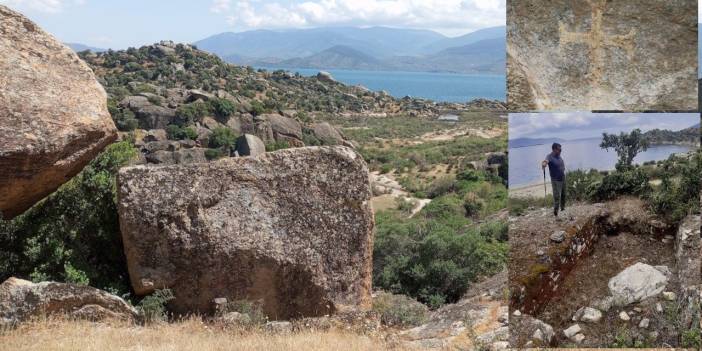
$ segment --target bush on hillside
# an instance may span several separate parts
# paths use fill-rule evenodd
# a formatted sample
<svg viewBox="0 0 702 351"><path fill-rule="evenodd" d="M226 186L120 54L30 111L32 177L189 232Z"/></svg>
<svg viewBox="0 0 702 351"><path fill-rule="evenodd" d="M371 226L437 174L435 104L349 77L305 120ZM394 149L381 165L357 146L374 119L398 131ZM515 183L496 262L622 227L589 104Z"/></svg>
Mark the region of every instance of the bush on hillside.
<svg viewBox="0 0 702 351"><path fill-rule="evenodd" d="M588 191L590 199L594 201L601 201L610 200L622 195L631 195L638 196L647 194L651 189L649 183L649 179L645 171L640 168L632 168L622 171L616 171L603 177L601 181L592 183Z"/></svg>
<svg viewBox="0 0 702 351"><path fill-rule="evenodd" d="M215 98L209 101L211 108L217 118L224 121L235 111L235 106L231 101L224 99L219 98Z"/></svg>
<svg viewBox="0 0 702 351"><path fill-rule="evenodd" d="M183 140L187 139L192 140L197 140L198 135L194 128L190 127L181 127L177 125L168 125L166 128L167 137L171 140Z"/></svg>
<svg viewBox="0 0 702 351"><path fill-rule="evenodd" d="M566 177L566 195L567 201L586 201L590 200L590 192L593 186L593 184L601 182L603 177L597 170L593 169L588 171L576 170L568 173Z"/></svg>
<svg viewBox="0 0 702 351"><path fill-rule="evenodd" d="M373 257L374 263L373 274L374 286L398 294L404 294L415 298L433 308L437 308L443 304L455 302L465 293L472 283L483 277L496 273L503 268L507 257L507 243L502 239L506 239L506 225L467 226L470 222L460 213L456 213L456 206L459 212L463 212L461 201L454 196L457 203L453 206L431 206L436 202L440 202L443 197L433 201L415 217L409 219L403 216L387 212L379 212L376 217L376 238ZM441 210L448 211L439 216Z"/></svg>
<svg viewBox="0 0 702 351"><path fill-rule="evenodd" d="M137 155L137 151L127 140L110 145L94 159L76 176L63 185L55 192L15 219L7 221L0 221L0 271L0 281L15 276L38 281L53 280L87 284L121 294L130 292L127 269L120 235L117 209L115 176L118 169Z"/></svg>
<svg viewBox="0 0 702 351"><path fill-rule="evenodd" d="M209 146L212 148L219 148L223 149L227 152L235 145L237 137L233 130L225 127L216 127L212 132L209 138Z"/></svg>
<svg viewBox="0 0 702 351"><path fill-rule="evenodd" d="M407 296L385 292L378 292L373 299L373 304L372 309L380 315L380 320L383 325L399 327L411 327L420 325L425 322L428 316L428 308L423 304Z"/></svg>
<svg viewBox="0 0 702 351"><path fill-rule="evenodd" d="M211 113L211 109L209 104L199 101L179 106L176 110L176 123L180 126L191 125L202 120L202 118Z"/></svg>

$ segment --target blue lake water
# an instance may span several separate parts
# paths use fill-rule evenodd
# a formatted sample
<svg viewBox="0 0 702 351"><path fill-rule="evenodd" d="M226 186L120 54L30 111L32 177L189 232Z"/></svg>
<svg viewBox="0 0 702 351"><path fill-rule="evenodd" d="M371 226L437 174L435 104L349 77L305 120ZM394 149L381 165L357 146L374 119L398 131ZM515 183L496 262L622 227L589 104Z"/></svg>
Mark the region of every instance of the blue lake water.
<svg viewBox="0 0 702 351"><path fill-rule="evenodd" d="M589 170L593 168L599 170L613 170L617 161L616 153L612 149L608 152L599 147L600 138L575 141L568 141L562 142L562 156L565 162L567 172L579 169ZM551 143L542 145L536 145L509 149L509 187L517 187L539 183L543 181L543 175L540 164L547 154L551 152ZM637 155L633 162L640 164L647 161L667 159L672 154L689 151L693 147L677 145L660 145L650 147L647 151ZM549 181L548 170L545 175Z"/></svg>
<svg viewBox="0 0 702 351"><path fill-rule="evenodd" d="M435 101L456 102L466 102L476 98L484 98L505 101L506 95L506 84L505 75L493 74L464 74L420 72L380 71L366 71L326 69L335 79L349 85L362 85L374 91L384 90L394 97L401 98L405 96L427 98ZM286 70L299 73L304 76L314 76L320 71L319 69L285 68ZM269 70L275 70L275 67L260 67Z"/></svg>

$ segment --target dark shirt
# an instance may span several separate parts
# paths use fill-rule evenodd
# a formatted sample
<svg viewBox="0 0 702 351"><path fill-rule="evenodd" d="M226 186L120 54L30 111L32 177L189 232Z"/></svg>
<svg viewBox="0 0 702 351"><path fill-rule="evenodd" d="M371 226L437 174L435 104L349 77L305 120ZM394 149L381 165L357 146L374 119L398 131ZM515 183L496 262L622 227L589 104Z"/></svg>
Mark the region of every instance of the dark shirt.
<svg viewBox="0 0 702 351"><path fill-rule="evenodd" d="M552 152L546 156L546 160L548 163L549 172L551 180L556 181L563 181L565 177L565 167L563 159L559 156L555 156Z"/></svg>

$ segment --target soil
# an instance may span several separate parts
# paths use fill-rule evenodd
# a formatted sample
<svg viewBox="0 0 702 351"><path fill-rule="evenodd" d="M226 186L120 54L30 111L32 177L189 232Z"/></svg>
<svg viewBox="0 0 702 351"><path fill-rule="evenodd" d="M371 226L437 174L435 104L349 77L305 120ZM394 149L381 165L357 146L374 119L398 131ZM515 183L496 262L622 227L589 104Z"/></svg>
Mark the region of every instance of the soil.
<svg viewBox="0 0 702 351"><path fill-rule="evenodd" d="M674 241L657 230L661 224L646 208L641 199L629 197L603 204L573 204L567 208L562 220L556 222L549 208L532 211L523 216L510 218L510 237L509 284L512 297L510 310L531 308L523 301L537 301L539 307L532 311L534 317L552 326L556 335L551 346L570 347L611 347L623 339L630 340L627 346L633 346L633 340L638 340L640 346L678 346L680 338L676 326L675 302L665 301L661 295L623 307L615 307L603 312L603 319L597 323L576 322L571 319L581 307L595 307L595 302L609 295L608 283L610 279L626 268L638 262L654 266L666 265L672 273L665 291L673 291L680 297L682 292L675 278L676 272ZM563 330L577 323L586 337L582 344L576 345L564 336ZM574 244L588 239L581 234L589 231L596 234L579 256L573 253ZM513 342L521 343L531 338L516 323L512 325ZM550 235L557 231L565 231L565 240L559 244L551 240ZM559 272L566 275L553 286L541 285ZM520 300L519 292L526 288L532 295L527 300ZM648 318L651 324L648 328L637 328L642 318ZM620 311L626 311L632 320L625 322L619 318ZM546 286L548 297L533 294L542 291L537 286ZM653 331L658 333L658 337L650 337ZM664 311L656 311L657 303ZM573 263L558 264L573 259ZM524 345L511 345L519 348Z"/></svg>
<svg viewBox="0 0 702 351"><path fill-rule="evenodd" d="M608 283L610 279L626 268L638 262L646 263L653 266L665 265L674 273L675 263L673 241L666 243L648 236L623 232L615 235L603 235L597 242L592 253L580 261L565 279L559 289L563 293L552 298L544 310L535 317L551 325L557 332L560 344L566 344L570 342L559 332L576 323L571 318L579 308L591 306L592 302L608 295ZM623 309L638 322L643 314L636 315L633 309L639 304L628 306L624 309L614 307L608 311L599 323L588 323L578 322L586 339L582 346L607 346L613 343L617 333L623 328L628 328L633 322L625 322L619 319L619 314ZM646 317L652 320L650 330L657 330L656 318L649 313ZM666 291L678 291L675 282L669 281ZM654 310L648 303L642 310Z"/></svg>

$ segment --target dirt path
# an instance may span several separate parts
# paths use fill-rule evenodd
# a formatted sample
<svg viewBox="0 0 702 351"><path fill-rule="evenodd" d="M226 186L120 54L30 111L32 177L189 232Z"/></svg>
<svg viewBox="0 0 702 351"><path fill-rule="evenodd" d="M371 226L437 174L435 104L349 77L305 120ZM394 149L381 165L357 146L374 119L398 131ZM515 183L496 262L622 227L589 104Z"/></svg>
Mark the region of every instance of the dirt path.
<svg viewBox="0 0 702 351"><path fill-rule="evenodd" d="M374 188L379 190L385 194L374 196L371 200L372 207L375 212L396 208L397 206L396 200L399 198L403 198L407 201L415 202L416 204L410 213L409 218L415 215L426 205L431 202L431 199L424 199L411 196L399 183L391 173L381 174L376 171L370 173L371 183Z"/></svg>

